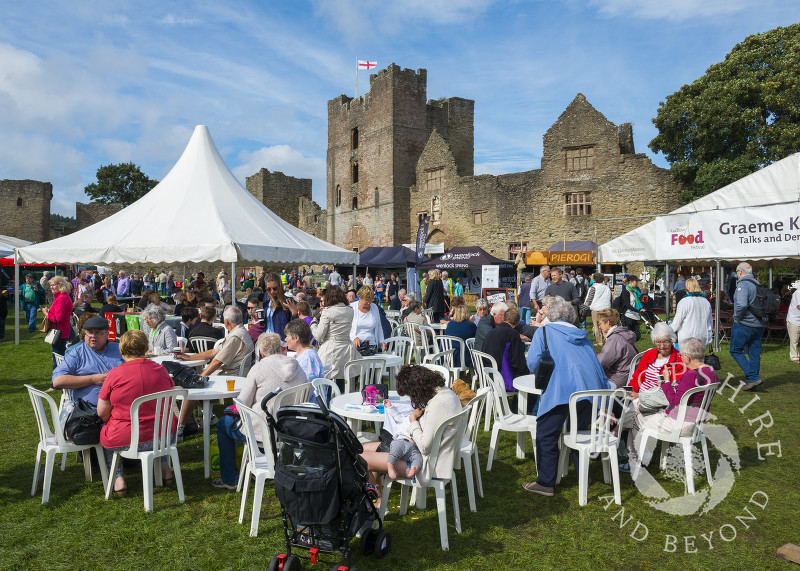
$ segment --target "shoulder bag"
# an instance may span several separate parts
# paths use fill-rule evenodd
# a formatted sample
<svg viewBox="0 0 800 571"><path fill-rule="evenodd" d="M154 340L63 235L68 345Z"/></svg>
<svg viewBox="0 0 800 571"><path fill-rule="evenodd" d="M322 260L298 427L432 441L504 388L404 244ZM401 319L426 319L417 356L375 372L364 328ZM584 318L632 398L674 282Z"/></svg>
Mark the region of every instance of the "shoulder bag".
<svg viewBox="0 0 800 571"><path fill-rule="evenodd" d="M549 351L546 336L546 326L541 327L544 340L544 351L543 351L538 365L535 372L535 378L534 382L535 388L544 393L546 390L555 367L555 363Z"/></svg>
<svg viewBox="0 0 800 571"><path fill-rule="evenodd" d="M95 444L99 444L100 440L100 434L103 423L97 414L96 409L86 401L82 399L77 399L64 424L64 435L67 440L78 445Z"/></svg>

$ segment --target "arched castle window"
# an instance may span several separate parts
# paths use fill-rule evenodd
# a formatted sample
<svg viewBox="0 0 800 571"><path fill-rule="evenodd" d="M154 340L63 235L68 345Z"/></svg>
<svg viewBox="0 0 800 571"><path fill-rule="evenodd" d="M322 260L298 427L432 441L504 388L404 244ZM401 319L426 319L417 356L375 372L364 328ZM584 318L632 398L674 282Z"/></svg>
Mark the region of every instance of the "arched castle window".
<svg viewBox="0 0 800 571"><path fill-rule="evenodd" d="M378 187L375 187L374 190L374 204L377 208L379 205L379 192Z"/></svg>
<svg viewBox="0 0 800 571"><path fill-rule="evenodd" d="M354 150L358 148L359 142L359 131L357 127L352 129L351 134L351 148Z"/></svg>
<svg viewBox="0 0 800 571"><path fill-rule="evenodd" d="M358 183L359 177L358 163L354 162L353 164L352 162L352 183Z"/></svg>
<svg viewBox="0 0 800 571"><path fill-rule="evenodd" d="M22 207L23 205L23 200L20 196L17 200L17 207Z"/></svg>
<svg viewBox="0 0 800 571"><path fill-rule="evenodd" d="M342 202L342 195L341 186L337 184L336 189L336 206L341 206Z"/></svg>
<svg viewBox="0 0 800 571"><path fill-rule="evenodd" d="M358 208L358 201L357 197L353 197L352 200L352 210L357 210Z"/></svg>
<svg viewBox="0 0 800 571"><path fill-rule="evenodd" d="M439 225L441 221L441 196L434 196L431 200L431 225Z"/></svg>

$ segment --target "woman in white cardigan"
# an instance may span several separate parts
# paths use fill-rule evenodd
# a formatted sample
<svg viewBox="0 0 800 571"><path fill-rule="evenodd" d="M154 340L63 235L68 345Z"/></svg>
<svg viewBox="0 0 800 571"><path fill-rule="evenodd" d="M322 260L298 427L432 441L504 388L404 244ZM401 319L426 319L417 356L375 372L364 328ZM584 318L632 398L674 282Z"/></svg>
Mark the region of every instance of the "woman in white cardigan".
<svg viewBox="0 0 800 571"><path fill-rule="evenodd" d="M462 406L458 396L450 389L445 386L445 381L439 373L418 365L407 365L402 367L396 377L397 391L400 396L409 396L414 410L409 417L410 422L409 435L422 454L423 460L422 468L416 475L418 482L424 487L433 478L450 478L460 446L464 434L456 434L451 426L443 435L435 470L431 472L429 462L434 436L437 429L444 421L461 411ZM388 452L378 452L379 442L364 444L363 457L367 462L371 482L380 489L380 475L388 472ZM409 468L405 461L399 460L393 465L397 474L401 478L406 477Z"/></svg>
<svg viewBox="0 0 800 571"><path fill-rule="evenodd" d="M698 281L691 278L686 280L685 288L687 293L677 304L675 315L671 325L677 335L679 347L683 339L696 338L704 341L708 347L712 342L713 336L712 312L710 302L702 295Z"/></svg>
<svg viewBox="0 0 800 571"><path fill-rule="evenodd" d="M374 303L374 293L370 287L364 286L357 291L359 299L351 305L354 311L354 316L350 332L350 338L357 350L364 342L376 347L380 347L380 351L385 351L386 346L378 308Z"/></svg>
<svg viewBox="0 0 800 571"><path fill-rule="evenodd" d="M611 308L611 291L609 287L603 283L604 274L599 272L593 275L593 283L588 290L584 303L591 311L592 323L595 340L595 345L603 347L604 342L604 336L599 327L597 314L601 311Z"/></svg>

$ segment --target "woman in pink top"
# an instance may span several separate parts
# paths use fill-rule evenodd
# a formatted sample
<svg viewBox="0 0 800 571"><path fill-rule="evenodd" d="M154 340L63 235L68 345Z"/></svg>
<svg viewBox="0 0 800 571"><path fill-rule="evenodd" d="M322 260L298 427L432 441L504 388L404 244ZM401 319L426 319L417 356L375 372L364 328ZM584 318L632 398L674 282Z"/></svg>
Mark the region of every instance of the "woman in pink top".
<svg viewBox="0 0 800 571"><path fill-rule="evenodd" d="M136 398L174 388L174 383L164 367L144 357L148 347L148 340L146 334L138 330L131 330L122 335L119 347L124 363L112 369L107 376L99 394L97 412L101 419L106 423L101 430L100 442L106 450L106 463L110 468L113 452L128 449L131 443L131 405ZM152 450L152 442L155 417L155 401L139 407L139 451ZM115 475L114 491L119 495L123 495L127 487L123 477L122 463L119 463ZM167 457L163 457L161 467L163 480L165 485L174 480L167 461ZM173 417L171 432L175 432L177 428L177 419Z"/></svg>
<svg viewBox="0 0 800 571"><path fill-rule="evenodd" d="M60 339L53 346L53 352L63 356L66 349L66 344L72 335L70 320L72 313L73 304L69 294L71 286L62 276L54 276L49 282L51 290L54 296L54 300L49 309L43 311L49 320L55 323L55 328L61 331ZM53 364L54 370L56 365L55 360L53 356Z"/></svg>

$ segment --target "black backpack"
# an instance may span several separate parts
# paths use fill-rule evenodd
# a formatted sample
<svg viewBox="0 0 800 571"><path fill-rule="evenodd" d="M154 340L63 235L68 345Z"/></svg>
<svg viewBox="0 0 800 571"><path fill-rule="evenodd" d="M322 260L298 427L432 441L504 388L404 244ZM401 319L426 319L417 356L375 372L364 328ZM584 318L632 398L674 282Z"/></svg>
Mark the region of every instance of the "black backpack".
<svg viewBox="0 0 800 571"><path fill-rule="evenodd" d="M757 283L755 299L748 309L757 319L762 320L766 317L770 319L776 316L780 307L780 299L779 295L774 293L771 289L761 283Z"/></svg>

